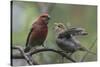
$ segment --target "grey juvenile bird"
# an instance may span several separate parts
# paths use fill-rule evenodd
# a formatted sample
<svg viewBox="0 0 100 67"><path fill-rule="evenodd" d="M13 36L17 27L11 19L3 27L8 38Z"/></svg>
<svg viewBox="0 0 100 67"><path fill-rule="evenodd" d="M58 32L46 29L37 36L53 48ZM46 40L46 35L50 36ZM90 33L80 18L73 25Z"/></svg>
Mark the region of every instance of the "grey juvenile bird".
<svg viewBox="0 0 100 67"><path fill-rule="evenodd" d="M86 48L81 45L78 39L76 39L76 36L82 35L86 35L89 33L85 32L86 31L82 28L72 28L66 29L66 27L61 23L55 23L55 31L57 34L56 42L59 48L60 48L66 52L69 53L73 53L79 50L82 51L88 51L89 53L96 54L90 51Z"/></svg>

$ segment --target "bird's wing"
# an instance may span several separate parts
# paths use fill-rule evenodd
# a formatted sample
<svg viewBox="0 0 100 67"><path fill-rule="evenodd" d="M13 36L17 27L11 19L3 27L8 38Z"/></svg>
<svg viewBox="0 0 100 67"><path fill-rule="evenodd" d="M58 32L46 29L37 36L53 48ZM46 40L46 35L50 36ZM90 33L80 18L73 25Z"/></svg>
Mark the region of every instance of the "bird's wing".
<svg viewBox="0 0 100 67"><path fill-rule="evenodd" d="M28 35L26 42L26 46L28 46L29 39L32 31L33 31L33 29L32 27Z"/></svg>
<svg viewBox="0 0 100 67"><path fill-rule="evenodd" d="M71 38L71 34L67 33L69 32L65 30L65 31L59 34L58 37L59 38L67 38L67 39Z"/></svg>

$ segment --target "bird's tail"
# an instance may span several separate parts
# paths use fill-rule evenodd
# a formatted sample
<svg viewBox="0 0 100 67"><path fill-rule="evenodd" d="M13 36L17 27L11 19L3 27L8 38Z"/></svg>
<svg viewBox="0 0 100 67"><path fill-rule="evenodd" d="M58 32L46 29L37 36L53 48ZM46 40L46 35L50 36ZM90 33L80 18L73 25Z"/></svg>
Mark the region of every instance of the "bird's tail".
<svg viewBox="0 0 100 67"><path fill-rule="evenodd" d="M31 48L30 47L26 47L24 50L25 53L29 52Z"/></svg>
<svg viewBox="0 0 100 67"><path fill-rule="evenodd" d="M95 55L97 54L93 52L92 52L89 50L83 47L81 47L80 50L83 51L87 51L87 52L92 54Z"/></svg>

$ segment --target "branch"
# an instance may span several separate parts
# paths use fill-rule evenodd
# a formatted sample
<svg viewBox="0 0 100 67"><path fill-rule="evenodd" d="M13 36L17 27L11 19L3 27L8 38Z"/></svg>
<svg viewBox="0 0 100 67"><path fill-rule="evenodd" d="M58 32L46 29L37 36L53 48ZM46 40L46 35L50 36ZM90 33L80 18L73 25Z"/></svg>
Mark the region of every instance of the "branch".
<svg viewBox="0 0 100 67"><path fill-rule="evenodd" d="M12 57L14 59L22 59L22 58L26 60L29 65L35 65L39 64L34 61L33 63L33 61L29 55L25 54L22 48L17 46L15 47L16 46L12 47L12 49L16 49L20 51L20 53L13 54Z"/></svg>
<svg viewBox="0 0 100 67"><path fill-rule="evenodd" d="M95 44L97 39L96 38L90 47L89 50L91 50ZM82 58L80 61L81 62L83 62L87 55L88 55L88 51Z"/></svg>
<svg viewBox="0 0 100 67"><path fill-rule="evenodd" d="M47 48L43 48L45 49L37 49L34 51L32 51L29 53L31 56L37 53L47 51L51 51L56 53L62 56L63 57L64 57L69 60L73 62L77 62L75 60L71 58L61 51L56 50Z"/></svg>
<svg viewBox="0 0 100 67"><path fill-rule="evenodd" d="M67 54L63 52L58 50L50 49L47 48L37 49L33 51L27 52L29 53L24 53L23 49L20 47L14 47L11 49L16 49L20 51L20 53L16 53L12 55L12 58L15 59L20 59L24 58L27 62L29 65L40 65L32 59L32 55L42 52L49 51L54 52L62 56L63 57L64 57L72 62L77 62L75 60L66 55Z"/></svg>

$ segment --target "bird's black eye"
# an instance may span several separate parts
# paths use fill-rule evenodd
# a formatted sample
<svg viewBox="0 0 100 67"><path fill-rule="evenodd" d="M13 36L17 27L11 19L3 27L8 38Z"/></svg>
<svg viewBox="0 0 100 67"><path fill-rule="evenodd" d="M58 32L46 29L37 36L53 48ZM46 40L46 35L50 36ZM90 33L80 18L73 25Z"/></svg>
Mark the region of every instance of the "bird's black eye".
<svg viewBox="0 0 100 67"><path fill-rule="evenodd" d="M60 27L60 25L57 26Z"/></svg>

